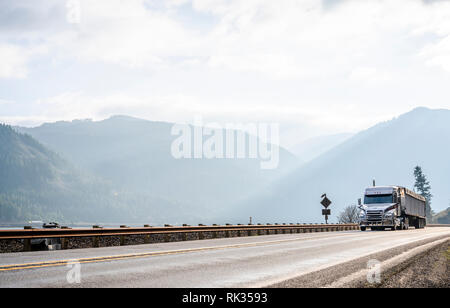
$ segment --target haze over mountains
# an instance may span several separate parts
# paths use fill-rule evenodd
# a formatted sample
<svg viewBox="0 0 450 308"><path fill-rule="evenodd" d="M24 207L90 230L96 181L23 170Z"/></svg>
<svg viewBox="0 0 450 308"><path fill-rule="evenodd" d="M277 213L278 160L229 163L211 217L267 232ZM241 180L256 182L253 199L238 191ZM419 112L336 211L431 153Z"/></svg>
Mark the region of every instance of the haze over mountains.
<svg viewBox="0 0 450 308"><path fill-rule="evenodd" d="M352 137L300 167L295 156L281 148L280 153L280 168L275 170L261 170L259 159L173 159L169 147L176 136L170 134L172 123L152 122L119 115L100 122L80 121L50 123L34 128L0 126L0 221L45 220L56 220L68 222L167 223L201 223L246 222L251 215L254 222L322 222L320 196L325 192L332 201L332 220L346 205L355 204L375 178L378 185L401 185L413 188L413 167L421 165L431 184L434 197L432 207L437 212L448 207L450 200L450 163L450 111L418 108L393 120L379 124Z"/></svg>
<svg viewBox="0 0 450 308"><path fill-rule="evenodd" d="M289 148L289 151L296 155L304 162L308 162L330 150L350 138L354 134L348 133L340 133L342 134L337 134L321 136L313 138L306 140Z"/></svg>
<svg viewBox="0 0 450 308"><path fill-rule="evenodd" d="M58 153L80 169L94 176L110 189L108 196L120 201L120 212L125 222L140 220L159 223L193 223L217 216L217 211L258 190L296 166L298 161L296 157L284 149L280 148L280 161L279 168L272 170L261 170L259 159L175 159L171 154L171 145L176 136L171 135L172 123L154 122L123 116L116 116L106 120L97 122L87 120L83 121L49 123L35 128L15 128L21 132L29 134L53 151ZM128 206L135 209L129 213L123 210ZM247 146L252 137L246 135ZM103 219L98 212L95 219ZM151 211L145 212L149 207Z"/></svg>
<svg viewBox="0 0 450 308"><path fill-rule="evenodd" d="M30 136L19 134L8 126L0 125L0 221L20 221L46 217L47 220L62 219L87 219L96 213L105 212L107 219L113 219L114 206L118 206L116 201L110 198L108 187L90 175L80 172L69 163L56 154L44 147Z"/></svg>
<svg viewBox="0 0 450 308"><path fill-rule="evenodd" d="M449 162L450 152L450 110L432 110L424 108L418 108L390 121L381 123L354 136L340 145L296 170L230 210L229 216L235 216L239 208L242 217L253 216L256 221L300 222L323 221L321 214L320 196L324 193L333 201L331 208L333 218L346 206L357 203L357 199L362 197L365 188L372 184L372 179L376 179L377 185L400 185L412 188L414 183L413 168L417 165L421 165L431 184L433 196L432 207L436 212L447 208L450 201L450 166Z"/></svg>

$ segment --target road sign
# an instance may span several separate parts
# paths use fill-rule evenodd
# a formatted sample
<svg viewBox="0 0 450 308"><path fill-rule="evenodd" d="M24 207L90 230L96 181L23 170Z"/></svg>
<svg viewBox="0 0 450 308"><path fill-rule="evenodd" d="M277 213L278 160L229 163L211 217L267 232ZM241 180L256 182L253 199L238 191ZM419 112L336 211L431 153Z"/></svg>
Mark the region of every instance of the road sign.
<svg viewBox="0 0 450 308"><path fill-rule="evenodd" d="M320 197L323 198L321 202L322 206L326 208L322 210L322 215L325 216L325 223L328 224L328 216L331 215L331 210L327 208L333 203L327 198L326 194L324 194Z"/></svg>
<svg viewBox="0 0 450 308"><path fill-rule="evenodd" d="M321 201L322 207L323 205L326 209L327 208L333 203L325 196L323 200Z"/></svg>
<svg viewBox="0 0 450 308"><path fill-rule="evenodd" d="M327 215L331 215L331 210L329 209L323 209L322 211L322 215L326 216Z"/></svg>

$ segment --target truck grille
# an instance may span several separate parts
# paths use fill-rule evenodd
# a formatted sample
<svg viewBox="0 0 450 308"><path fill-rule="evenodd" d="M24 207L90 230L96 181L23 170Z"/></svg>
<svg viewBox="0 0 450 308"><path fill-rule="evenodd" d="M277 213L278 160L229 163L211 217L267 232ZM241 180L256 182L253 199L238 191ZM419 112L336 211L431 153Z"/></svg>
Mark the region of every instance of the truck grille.
<svg viewBox="0 0 450 308"><path fill-rule="evenodd" d="M379 221L381 222L383 218L383 211L381 210L368 210L367 213L367 220L370 222L375 222Z"/></svg>

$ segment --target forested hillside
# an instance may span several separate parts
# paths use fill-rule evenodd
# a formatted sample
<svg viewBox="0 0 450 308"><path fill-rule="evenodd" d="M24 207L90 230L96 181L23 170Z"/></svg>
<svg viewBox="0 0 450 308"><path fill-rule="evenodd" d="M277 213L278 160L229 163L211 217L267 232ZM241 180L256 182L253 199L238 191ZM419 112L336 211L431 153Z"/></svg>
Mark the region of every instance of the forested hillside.
<svg viewBox="0 0 450 308"><path fill-rule="evenodd" d="M170 212L180 210L176 203L147 195L145 199L135 194L131 195L126 192L113 190L110 184L74 167L67 161L48 149L28 135L18 133L9 126L0 124L0 222L17 222L29 220L42 220L46 221L55 220L62 222L115 222L121 222L125 219L129 221L155 221L157 217L162 220L167 219Z"/></svg>
<svg viewBox="0 0 450 308"><path fill-rule="evenodd" d="M130 196L137 195L144 196L157 196L183 205L183 216L174 212L173 216L181 220L194 216L212 216L220 210L258 190L290 170L297 165L298 159L285 149L280 148L279 167L273 170L261 170L260 159L175 159L171 153L171 144L178 137L171 134L173 123L151 121L125 116L114 116L108 119L100 121L82 120L77 121L49 123L33 128L17 128L21 131L31 135L51 149L66 157L77 166L111 183L115 190L128 192ZM246 144L249 145L250 136L246 135Z"/></svg>

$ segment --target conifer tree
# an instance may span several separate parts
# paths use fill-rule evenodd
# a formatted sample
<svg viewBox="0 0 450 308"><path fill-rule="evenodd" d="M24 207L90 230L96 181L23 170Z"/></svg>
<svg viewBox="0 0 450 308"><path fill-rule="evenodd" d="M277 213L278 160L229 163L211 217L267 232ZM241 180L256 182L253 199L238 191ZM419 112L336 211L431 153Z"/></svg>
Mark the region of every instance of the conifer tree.
<svg viewBox="0 0 450 308"><path fill-rule="evenodd" d="M428 222L431 222L433 216L433 212L431 208L431 200L433 196L431 193L431 186L420 166L416 166L414 170L415 182L414 186L417 192L421 195L426 199L426 217Z"/></svg>

